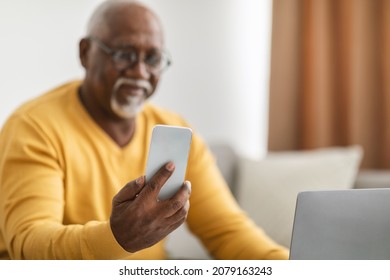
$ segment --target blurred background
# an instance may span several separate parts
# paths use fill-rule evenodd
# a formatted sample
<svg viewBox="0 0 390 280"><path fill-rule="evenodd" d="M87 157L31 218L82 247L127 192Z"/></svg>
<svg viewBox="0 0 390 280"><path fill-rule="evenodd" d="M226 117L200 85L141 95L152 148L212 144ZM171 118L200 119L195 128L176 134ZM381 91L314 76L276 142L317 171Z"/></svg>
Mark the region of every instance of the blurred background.
<svg viewBox="0 0 390 280"><path fill-rule="evenodd" d="M390 0L273 0L272 42L269 123L269 150L288 150L307 149L330 146L361 145L365 151L361 167L369 169L390 169Z"/></svg>
<svg viewBox="0 0 390 280"><path fill-rule="evenodd" d="M164 25L167 47L173 58L173 65L164 75L157 93L150 101L182 114L209 143L222 142L232 146L239 155L252 158L262 158L267 151L300 150L331 146L361 145L364 150L363 168L390 169L390 0L159 0L144 0L160 17ZM78 41L85 33L86 22L92 11L102 0L65 1L57 0L15 0L0 2L0 32L1 36L0 57L0 126L4 123L8 115L23 102L69 80L83 78L83 71L78 60Z"/></svg>

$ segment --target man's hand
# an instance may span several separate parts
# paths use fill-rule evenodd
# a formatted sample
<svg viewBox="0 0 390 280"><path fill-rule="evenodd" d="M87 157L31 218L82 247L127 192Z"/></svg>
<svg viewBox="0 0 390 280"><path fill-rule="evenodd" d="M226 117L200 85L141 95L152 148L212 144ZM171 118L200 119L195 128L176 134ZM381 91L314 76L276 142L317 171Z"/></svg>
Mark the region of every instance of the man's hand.
<svg viewBox="0 0 390 280"><path fill-rule="evenodd" d="M113 207L110 219L111 229L118 243L128 252L135 252L151 246L157 243L177 228L186 220L189 208L189 199L191 191L191 186L189 181L185 182L179 191L171 198L160 202L157 198L160 190L173 172L175 167L173 163L166 163L145 185L145 177L143 176L129 183L119 191L113 199Z"/></svg>

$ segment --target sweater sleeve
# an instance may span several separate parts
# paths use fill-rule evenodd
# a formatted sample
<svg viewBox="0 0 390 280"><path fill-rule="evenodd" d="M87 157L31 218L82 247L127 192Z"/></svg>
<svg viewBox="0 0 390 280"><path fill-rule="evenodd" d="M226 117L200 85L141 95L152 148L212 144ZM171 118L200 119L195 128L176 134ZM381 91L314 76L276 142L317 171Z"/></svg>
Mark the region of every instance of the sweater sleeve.
<svg viewBox="0 0 390 280"><path fill-rule="evenodd" d="M27 117L14 117L8 121L1 132L0 144L0 224L5 243L12 259L116 259L123 258L128 253L120 247L113 236L108 221L92 221L82 225L77 224L63 225L64 191L64 167L59 154L59 149L51 138L46 135L39 125Z"/></svg>
<svg viewBox="0 0 390 280"><path fill-rule="evenodd" d="M218 169L214 159L201 139L196 136L193 140L193 142L187 176L192 183L191 205L188 220L188 224L191 231L199 237L212 256L218 259L288 259L288 254L287 249L278 245L265 234L262 229L256 226L244 212L240 209L230 191ZM261 211L261 205L258 210Z"/></svg>

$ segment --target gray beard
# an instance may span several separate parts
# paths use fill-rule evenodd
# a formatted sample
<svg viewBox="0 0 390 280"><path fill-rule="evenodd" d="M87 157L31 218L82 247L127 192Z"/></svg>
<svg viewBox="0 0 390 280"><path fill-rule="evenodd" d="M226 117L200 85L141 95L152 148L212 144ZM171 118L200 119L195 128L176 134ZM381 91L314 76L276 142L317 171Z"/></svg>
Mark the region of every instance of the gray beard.
<svg viewBox="0 0 390 280"><path fill-rule="evenodd" d="M145 99L144 95L140 96L131 96L127 97L126 102L126 104L120 104L114 94L113 94L111 98L111 108L114 113L119 117L125 119L130 119L135 117L138 113L142 111L144 105Z"/></svg>
<svg viewBox="0 0 390 280"><path fill-rule="evenodd" d="M114 85L113 90L111 96L110 105L113 112L119 117L125 119L129 119L133 118L143 109L144 103L147 97L151 94L153 89L151 85L148 81L144 80L139 80L127 78L121 78L118 79ZM145 90L145 94L134 96L127 96L126 101L123 105L117 98L119 88L123 85L128 85L141 87Z"/></svg>

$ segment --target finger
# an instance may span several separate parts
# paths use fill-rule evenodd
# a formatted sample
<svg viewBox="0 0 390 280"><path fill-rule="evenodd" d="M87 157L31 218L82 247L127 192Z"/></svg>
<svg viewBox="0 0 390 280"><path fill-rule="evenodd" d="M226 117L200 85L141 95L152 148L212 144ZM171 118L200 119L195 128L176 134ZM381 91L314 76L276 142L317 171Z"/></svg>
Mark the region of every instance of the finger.
<svg viewBox="0 0 390 280"><path fill-rule="evenodd" d="M187 191L187 192L190 197L192 190L192 185L190 181L185 181L180 191L184 191L183 192Z"/></svg>
<svg viewBox="0 0 390 280"><path fill-rule="evenodd" d="M176 193L176 194L169 199L171 201L179 201L184 202L181 204L184 204L189 198L191 194L192 189L190 181L185 181L181 187Z"/></svg>
<svg viewBox="0 0 390 280"><path fill-rule="evenodd" d="M177 229L179 227L186 221L186 217L182 217L182 218L178 220L170 225L168 230L169 232L170 233Z"/></svg>
<svg viewBox="0 0 390 280"><path fill-rule="evenodd" d="M146 184L149 188L145 188L145 191L151 191L155 193L157 195L162 187L173 173L175 168L175 166L173 162L168 162L168 163L161 167Z"/></svg>
<svg viewBox="0 0 390 280"><path fill-rule="evenodd" d="M191 191L191 183L188 181L184 182L180 189L174 196L167 200L160 203L163 203L163 217L168 218L172 216L177 215L178 212L183 212L181 211L185 210L185 214L187 214L189 206L189 199Z"/></svg>
<svg viewBox="0 0 390 280"><path fill-rule="evenodd" d="M174 224L184 219L185 220L187 219L189 208L190 210L190 204L189 200L187 200L182 207L178 209L175 213L170 216L165 218L164 220L166 224Z"/></svg>
<svg viewBox="0 0 390 280"><path fill-rule="evenodd" d="M191 182L189 181L185 181L181 187L176 193L176 194L169 199L171 201L179 201L183 204L188 200L191 194L192 187L191 186Z"/></svg>
<svg viewBox="0 0 390 280"><path fill-rule="evenodd" d="M119 204L125 202L129 200L134 200L138 195L141 191L145 184L145 178L146 177L142 176L126 184L115 196L113 200L115 204L116 203Z"/></svg>

